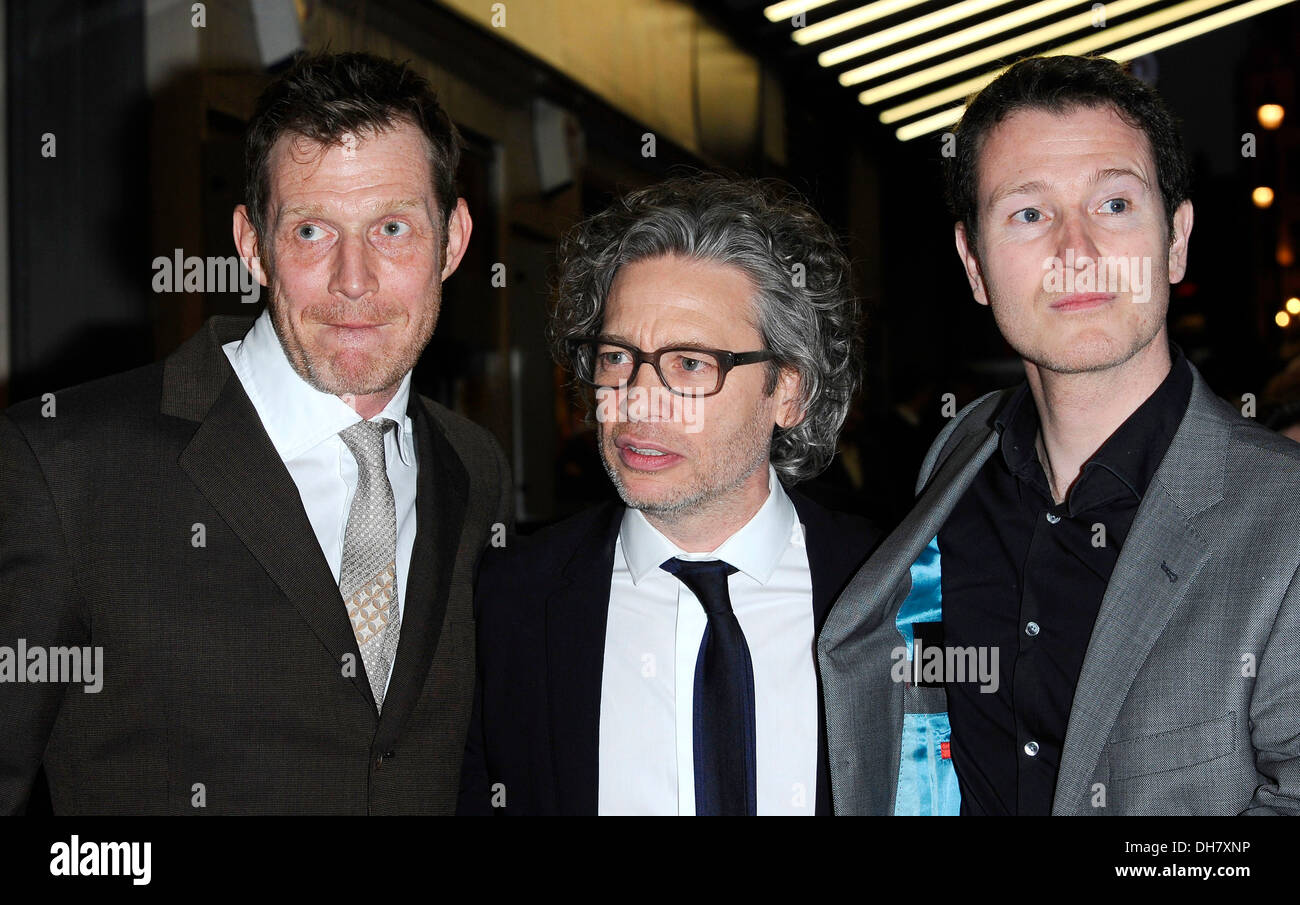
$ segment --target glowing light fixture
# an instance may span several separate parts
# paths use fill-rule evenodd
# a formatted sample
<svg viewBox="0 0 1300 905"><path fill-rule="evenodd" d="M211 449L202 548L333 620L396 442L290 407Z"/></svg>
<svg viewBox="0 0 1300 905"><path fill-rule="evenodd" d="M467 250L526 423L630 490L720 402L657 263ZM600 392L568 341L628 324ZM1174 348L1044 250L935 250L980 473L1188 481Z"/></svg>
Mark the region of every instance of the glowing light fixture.
<svg viewBox="0 0 1300 905"><path fill-rule="evenodd" d="M1265 129L1274 130L1280 127L1283 121L1285 114L1284 108L1278 104L1266 104L1260 106L1257 111L1257 116L1260 123Z"/></svg>
<svg viewBox="0 0 1300 905"><path fill-rule="evenodd" d="M932 13L909 20L896 26L873 33L822 53L818 57L818 62L825 67L833 66L850 59L911 38L934 29L1006 4L1011 0L965 0Z"/></svg>
<svg viewBox="0 0 1300 905"><path fill-rule="evenodd" d="M764 8L763 12L767 19L772 22L792 19L797 15L828 4L835 0L784 0Z"/></svg>
<svg viewBox="0 0 1300 905"><path fill-rule="evenodd" d="M927 0L879 0L823 21L794 30L792 34L793 40L802 45L806 45L919 5Z"/></svg>
<svg viewBox="0 0 1300 905"><path fill-rule="evenodd" d="M965 105L959 105L896 129L896 137L901 141L907 141L957 122L965 109Z"/></svg>
<svg viewBox="0 0 1300 905"><path fill-rule="evenodd" d="M1033 5L981 23L842 73L838 78L840 83L846 87L872 80L898 70L1010 30L1077 5L1073 0L1045 0ZM1091 14L1073 18L1091 20ZM834 52L828 50L818 61ZM1142 0L1147 4L1155 0Z"/></svg>
<svg viewBox="0 0 1300 905"><path fill-rule="evenodd" d="M1294 2L1296 0L1251 0L1241 5L1211 14L1160 33L1105 52L1103 56L1119 62L1125 62ZM1222 4L1224 0L1192 0L1119 26L1108 27L1104 33L1069 43L1045 52L1044 56L1088 53L1114 41ZM882 112L880 118L883 123L894 122L959 98L965 98L993 80L1003 70L997 70L893 109ZM948 123L940 122L928 131L940 128ZM859 99L866 103L865 96L871 92L863 92ZM926 120L939 120L938 114ZM924 132L909 135L913 138ZM964 90L953 95L958 88Z"/></svg>
<svg viewBox="0 0 1300 905"><path fill-rule="evenodd" d="M861 103L869 105L946 78L987 62L1005 57L1044 43L1067 32L1058 30L1059 22L988 48L968 54L863 92L858 96ZM1112 25L1093 34L1046 51L1044 55L1084 54L1224 4L1230 0L1189 0L1183 3L1120 25ZM987 72L967 81L916 100L905 106L922 110L965 98L993 80L1002 69ZM1109 10L1112 17L1148 4L1144 0L1131 0L1126 8L1121 10L1122 3L1112 4ZM888 123L908 115L885 119L886 110L880 121ZM1268 0L1278 5L1294 0ZM1067 30L1076 30L1076 25Z"/></svg>

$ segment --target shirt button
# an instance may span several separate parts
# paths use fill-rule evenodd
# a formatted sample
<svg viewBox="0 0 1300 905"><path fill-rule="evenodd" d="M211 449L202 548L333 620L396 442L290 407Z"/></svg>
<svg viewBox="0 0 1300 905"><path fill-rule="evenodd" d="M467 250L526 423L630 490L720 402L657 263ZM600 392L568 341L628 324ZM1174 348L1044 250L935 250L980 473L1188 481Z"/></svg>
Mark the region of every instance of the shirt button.
<svg viewBox="0 0 1300 905"><path fill-rule="evenodd" d="M1035 621L1031 621L1026 624L1025 630L1026 634L1031 637L1037 636L1040 631L1040 627Z"/></svg>
<svg viewBox="0 0 1300 905"><path fill-rule="evenodd" d="M1056 524L1060 522L1060 516L1054 514L1049 511L1046 515L1047 522L1051 524Z"/></svg>
<svg viewBox="0 0 1300 905"><path fill-rule="evenodd" d="M1024 749L1025 752L1028 756L1033 757L1039 752L1039 744L1035 741L1031 740L1025 744Z"/></svg>

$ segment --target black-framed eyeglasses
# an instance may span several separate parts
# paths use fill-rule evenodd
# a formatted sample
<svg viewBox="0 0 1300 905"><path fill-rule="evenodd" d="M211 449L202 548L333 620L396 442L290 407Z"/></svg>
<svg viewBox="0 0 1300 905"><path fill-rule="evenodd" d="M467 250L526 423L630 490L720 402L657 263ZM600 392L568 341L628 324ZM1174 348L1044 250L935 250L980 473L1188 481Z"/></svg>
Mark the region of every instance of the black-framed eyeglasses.
<svg viewBox="0 0 1300 905"><path fill-rule="evenodd" d="M736 352L692 346L673 346L647 352L627 343L598 336L581 336L570 339L577 378L595 387L618 388L632 383L641 364L651 364L665 388L678 395L700 397L714 395L722 389L727 374L733 367L775 359L776 353L771 350Z"/></svg>

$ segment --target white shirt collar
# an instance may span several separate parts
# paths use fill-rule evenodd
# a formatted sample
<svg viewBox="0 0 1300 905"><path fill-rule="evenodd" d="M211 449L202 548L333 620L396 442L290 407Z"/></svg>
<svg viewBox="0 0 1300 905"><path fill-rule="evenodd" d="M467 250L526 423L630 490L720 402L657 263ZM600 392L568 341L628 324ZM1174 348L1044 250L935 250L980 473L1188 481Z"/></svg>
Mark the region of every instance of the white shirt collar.
<svg viewBox="0 0 1300 905"><path fill-rule="evenodd" d="M645 577L658 571L661 564L674 556L689 560L724 560L761 584L766 584L775 570L786 547L795 539L800 539L796 510L777 478L774 468L769 464L768 498L750 520L710 553L686 553L651 524L639 510L627 508L621 522L619 540L634 585L640 583Z"/></svg>
<svg viewBox="0 0 1300 905"><path fill-rule="evenodd" d="M317 390L300 377L291 365L277 336L268 310L264 310L242 340L226 344L223 348L282 460L289 461L336 435L342 430L362 420L357 412L335 395ZM399 454L407 466L415 462L412 424L407 412L410 395L411 372L407 371L393 397L376 418L387 417L395 422Z"/></svg>

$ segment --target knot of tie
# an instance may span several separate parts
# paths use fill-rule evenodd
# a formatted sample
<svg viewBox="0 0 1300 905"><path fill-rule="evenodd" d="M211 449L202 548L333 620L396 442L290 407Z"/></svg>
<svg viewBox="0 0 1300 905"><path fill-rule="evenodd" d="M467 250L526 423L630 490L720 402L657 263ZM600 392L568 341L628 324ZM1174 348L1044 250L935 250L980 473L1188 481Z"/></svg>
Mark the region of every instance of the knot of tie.
<svg viewBox="0 0 1300 905"><path fill-rule="evenodd" d="M396 422L386 417L373 421L360 421L339 432L339 436L359 463L365 466L383 465L384 461L383 437L388 430L396 427Z"/></svg>
<svg viewBox="0 0 1300 905"><path fill-rule="evenodd" d="M685 560L674 557L661 564L660 568L674 575L693 592L707 614L730 613L732 609L727 588L727 577L739 570L723 560Z"/></svg>

